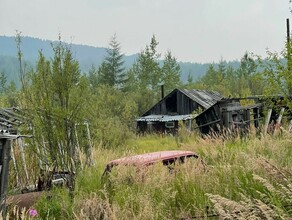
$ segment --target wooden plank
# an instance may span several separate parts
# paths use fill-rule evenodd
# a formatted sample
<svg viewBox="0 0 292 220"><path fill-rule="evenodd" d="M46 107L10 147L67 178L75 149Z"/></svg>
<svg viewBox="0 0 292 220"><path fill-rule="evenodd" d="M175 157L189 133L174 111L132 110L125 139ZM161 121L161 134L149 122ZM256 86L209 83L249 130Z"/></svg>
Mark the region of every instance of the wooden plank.
<svg viewBox="0 0 292 220"><path fill-rule="evenodd" d="M86 125L87 134L89 146L88 151L87 159L86 163L91 166L95 165L94 164L92 154L92 150L93 146L91 145L93 145L91 139L90 133L89 126L88 122L83 123Z"/></svg>
<svg viewBox="0 0 292 220"><path fill-rule="evenodd" d="M281 123L283 116L283 114L285 109L283 107L280 112L280 114L277 120L273 134L274 135L280 134L279 133L281 130L280 125L281 127Z"/></svg>
<svg viewBox="0 0 292 220"><path fill-rule="evenodd" d="M207 126L213 124L220 122L221 119L217 119L219 120L212 121L202 125L196 127L193 129L196 129Z"/></svg>
<svg viewBox="0 0 292 220"><path fill-rule="evenodd" d="M283 118L283 114L285 109L283 108L282 108L279 116L277 120L277 124L281 124L282 118Z"/></svg>
<svg viewBox="0 0 292 220"><path fill-rule="evenodd" d="M76 150L79 157L79 161L82 168L83 166L81 155L81 151L79 141L77 130L77 125L79 124L75 124L75 131L76 145Z"/></svg>
<svg viewBox="0 0 292 220"><path fill-rule="evenodd" d="M268 128L271 116L272 112L272 109L269 109L268 112L265 124L264 129L264 135L268 134L267 133Z"/></svg>
<svg viewBox="0 0 292 220"><path fill-rule="evenodd" d="M20 151L21 158L23 163L23 166L25 174L26 180L26 184L28 185L29 176L28 173L26 163L25 154L23 144L22 138L18 138L18 142Z"/></svg>
<svg viewBox="0 0 292 220"><path fill-rule="evenodd" d="M254 127L257 128L259 127L259 123L258 118L259 120L259 108L255 108L254 110L253 108L253 115L254 123Z"/></svg>
<svg viewBox="0 0 292 220"><path fill-rule="evenodd" d="M291 132L292 128L292 121L291 119L288 127L288 131Z"/></svg>
<svg viewBox="0 0 292 220"><path fill-rule="evenodd" d="M14 150L14 146L11 146L11 157L13 164L14 169L16 176L15 174L16 180L16 186L18 187L20 186L19 177L17 166L15 156Z"/></svg>
<svg viewBox="0 0 292 220"><path fill-rule="evenodd" d="M2 166L1 170L0 183L0 197L1 195L0 204L0 212L2 212L2 216L4 220L6 216L6 209L5 204L6 192L8 183L9 169L9 164L11 149L10 151L11 144L11 140L1 138L2 146L2 155L0 155L1 159L0 160Z"/></svg>

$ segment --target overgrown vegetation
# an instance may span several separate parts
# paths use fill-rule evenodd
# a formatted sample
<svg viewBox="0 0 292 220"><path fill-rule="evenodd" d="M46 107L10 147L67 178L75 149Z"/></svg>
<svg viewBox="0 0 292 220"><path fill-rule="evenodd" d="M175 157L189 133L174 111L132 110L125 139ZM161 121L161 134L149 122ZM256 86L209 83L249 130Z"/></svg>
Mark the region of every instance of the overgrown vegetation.
<svg viewBox="0 0 292 220"><path fill-rule="evenodd" d="M174 137L147 136L127 144L127 148L122 148L118 151L99 148L94 150L95 166L86 168L77 178L75 196L73 204L63 192L58 190L53 193L53 198L48 201L45 196L36 206L41 218L48 218L65 219L69 218L80 219L178 219L205 218L213 216L224 219L288 219L292 217L291 201L292 195L291 183L292 179L291 148L291 134L287 134L280 138L264 137L253 137L244 141L239 138L226 140L219 138L190 138L189 142L178 145ZM167 168L159 164L139 172L133 167L117 167L110 176L110 183L102 180L102 174L106 164L110 160L123 156L146 152L158 151L167 149L182 149L196 151L200 156L200 160L191 160L180 166L175 167L175 172L170 173ZM62 198L62 204L56 202Z"/></svg>
<svg viewBox="0 0 292 220"><path fill-rule="evenodd" d="M18 32L17 37L18 54L22 87L18 92L13 84L6 88L5 73L0 75L1 106L16 106L26 110L29 127L26 131L34 135L33 141L28 141L29 146L27 150L31 156L27 158L29 169L35 170L46 166L50 168L70 171L69 194L65 188L54 188L39 201L34 208L38 211L38 219L183 219L215 217L221 219L292 219L292 168L291 135L288 131L277 137L251 134L247 138L211 136L202 138L194 133L190 134L182 128L176 136L158 135L149 135L141 137L136 134L134 119L142 114L161 98L160 87L163 83L167 92L177 87L216 90L227 96L244 97L251 95L283 94L289 106L291 91L291 43L287 43L283 56L287 62L282 62L280 56L272 53L266 61L255 59L247 53L242 56L240 67L236 69L227 67L222 59L217 69L211 64L205 76L195 82L190 78L187 84L180 82L180 67L170 51L166 53L163 61L159 62L161 55L157 50L158 40L153 36L149 44L141 51L135 64L126 72L120 45L115 36L111 39L105 60L97 70L93 66L89 73L81 73L78 65L69 48L61 42L53 46L55 56L50 59L45 58L40 51L36 69L25 69L22 64L21 38ZM175 166L173 173L160 164L138 171L133 167L117 167L106 180L102 176L106 163L113 159L127 155L171 149L182 149L196 151L199 156L199 160L191 160L180 166ZM94 163L87 163L92 149ZM83 129L83 125L89 125L91 133ZM35 171L34 178L40 171Z"/></svg>

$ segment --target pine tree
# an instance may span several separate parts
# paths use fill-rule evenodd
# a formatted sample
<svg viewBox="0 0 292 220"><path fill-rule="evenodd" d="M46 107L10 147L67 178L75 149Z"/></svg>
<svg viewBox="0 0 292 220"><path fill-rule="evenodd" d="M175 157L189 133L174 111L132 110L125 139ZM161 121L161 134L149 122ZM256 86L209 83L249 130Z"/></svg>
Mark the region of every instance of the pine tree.
<svg viewBox="0 0 292 220"><path fill-rule="evenodd" d="M151 39L150 45L146 45L146 48L140 53L136 62L128 73L128 82L130 78L131 81L136 80L137 86L131 88L136 88L138 96L137 100L138 104L138 110L139 114L143 113L159 99L160 99L160 86L163 79L162 74L161 68L160 68L158 60L160 56L156 49L158 43L156 39L154 35ZM129 88L129 82L127 87Z"/></svg>
<svg viewBox="0 0 292 220"><path fill-rule="evenodd" d="M1 94L5 93L6 89L7 77L4 72L1 72L0 75L0 94Z"/></svg>
<svg viewBox="0 0 292 220"><path fill-rule="evenodd" d="M99 79L100 84L103 84L118 88L120 89L123 88L125 80L125 72L123 56L124 56L120 51L120 42L119 44L116 38L116 35L114 35L111 40L109 44L109 48L107 50L107 54L105 58L98 71Z"/></svg>
<svg viewBox="0 0 292 220"><path fill-rule="evenodd" d="M139 72L135 69L137 69L137 63L136 63L128 70L127 70L126 74L126 78L123 90L126 93L135 93L139 91L139 86L137 82L137 72Z"/></svg>
<svg viewBox="0 0 292 220"><path fill-rule="evenodd" d="M96 90L96 89L98 85L98 72L93 65L92 65L89 70L88 75L88 80L90 85L92 89L92 90Z"/></svg>
<svg viewBox="0 0 292 220"><path fill-rule="evenodd" d="M193 81L193 76L189 73L191 72L188 73L187 84L189 85L193 84L194 80Z"/></svg>
<svg viewBox="0 0 292 220"><path fill-rule="evenodd" d="M112 87L115 85L114 75L110 74L109 73L108 66L106 62L104 60L99 67L97 73L97 79L98 85L106 85Z"/></svg>
<svg viewBox="0 0 292 220"><path fill-rule="evenodd" d="M217 77L217 83L222 83L226 78L226 63L223 59L222 56L218 65L217 75L216 79Z"/></svg>
<svg viewBox="0 0 292 220"><path fill-rule="evenodd" d="M218 83L218 77L217 72L214 66L214 64L210 64L205 75L199 80L199 82L205 84L203 85L211 86Z"/></svg>
<svg viewBox="0 0 292 220"><path fill-rule="evenodd" d="M156 48L158 44L154 35L151 39L150 45L146 46L145 50L140 53L138 58L136 71L138 71L137 75L140 86L140 89L148 89L154 91L156 90L162 79L161 71L159 66L158 59L159 59L161 54L157 53Z"/></svg>
<svg viewBox="0 0 292 220"><path fill-rule="evenodd" d="M7 100L6 100L8 107L17 107L19 103L18 102L18 94L19 92L16 85L14 81L11 81L9 85L7 86L6 97Z"/></svg>
<svg viewBox="0 0 292 220"><path fill-rule="evenodd" d="M181 86L182 84L180 77L181 72L180 71L180 67L176 60L176 58L172 56L171 52L169 51L168 51L165 56L163 63L162 70L162 82L163 82L165 86L164 86L166 94L172 90Z"/></svg>
<svg viewBox="0 0 292 220"><path fill-rule="evenodd" d="M226 75L226 71L225 62L221 59L217 70L214 66L214 64L209 65L208 69L206 73L195 85L195 87L201 89L205 89L217 91L222 94L225 95L229 95L229 92L227 87L226 86L227 82Z"/></svg>

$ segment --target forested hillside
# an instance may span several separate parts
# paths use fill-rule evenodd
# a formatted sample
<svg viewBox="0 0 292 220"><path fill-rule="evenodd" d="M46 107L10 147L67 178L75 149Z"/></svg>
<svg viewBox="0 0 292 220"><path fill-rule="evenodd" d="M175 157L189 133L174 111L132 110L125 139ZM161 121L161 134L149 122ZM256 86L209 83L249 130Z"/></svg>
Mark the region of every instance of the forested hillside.
<svg viewBox="0 0 292 220"><path fill-rule="evenodd" d="M44 108L48 107L52 111L57 111L56 114L60 114L59 110L50 107L55 103L54 97L64 96L75 102L74 96L80 98L77 91L70 90L69 85L76 90L76 85L81 86L82 94L85 102L83 106L90 105L90 111L79 111L84 115L80 118L90 118L98 130L95 135L99 136L107 146L113 145L112 135L118 136L132 129L134 119L145 112L161 98L160 87L163 83L166 95L175 88L205 89L217 91L227 97L246 97L251 95L276 94L287 95L291 89L287 65L277 54L270 53L267 60L256 59L247 53L243 55L239 62L227 63L222 59L216 64L203 64L197 69L193 68L193 64L187 63L183 67L169 50L164 54L157 51L158 41L153 34L150 41L140 53L131 57L133 63L129 66L130 58L123 55L122 48L115 35L111 39L107 48L96 48L85 46L64 44L61 40L53 42L43 41L22 37L18 34L16 40L12 38L4 38L6 43L0 47L5 49L9 55L16 54L15 58L2 56L2 66L0 82L2 94L2 105L7 107L24 105L23 108ZM195 78L193 74L188 74L187 79L182 81L182 68L186 68L185 71L205 71L201 78ZM10 71L16 71L22 84L9 83L13 75L6 75ZM82 60L96 60L101 63L94 65L87 63L89 70L82 70ZM26 65L26 57L31 60L35 60L35 65ZM30 46L31 42L39 42L38 46ZM110 130L111 127L124 127L122 130L118 129ZM94 120L94 118L107 118L107 120ZM73 74L72 79L68 78L66 74ZM68 87L62 94L64 84ZM37 99L31 104L34 95ZM62 109L64 104L62 100L60 108ZM66 100L66 107L71 106ZM112 131L108 134L108 130Z"/></svg>
<svg viewBox="0 0 292 220"><path fill-rule="evenodd" d="M18 86L19 84L19 66L16 60L17 50L16 46L15 37L0 36L0 72L4 72L7 76L8 81L14 80ZM96 47L84 45L80 45L72 43L70 45L74 58L79 61L80 70L85 73L87 73L92 65L97 68L102 62L106 54L106 48L100 47ZM47 40L42 40L37 38L27 37L22 37L22 45L23 58L27 65L31 67L35 67L38 57L40 49L46 58L53 57L53 50L51 44L55 42ZM177 62L180 66L181 73L180 77L183 82L187 82L189 74L193 79L194 81L205 74L207 70L210 63L198 63L197 64L195 60L193 63L187 62ZM124 55L124 64L126 69L130 68L138 57L138 54L131 55ZM239 61L234 61L230 62L226 62L225 65L235 68L239 66ZM122 51L122 44L121 46L121 53ZM214 66L219 65L215 63Z"/></svg>

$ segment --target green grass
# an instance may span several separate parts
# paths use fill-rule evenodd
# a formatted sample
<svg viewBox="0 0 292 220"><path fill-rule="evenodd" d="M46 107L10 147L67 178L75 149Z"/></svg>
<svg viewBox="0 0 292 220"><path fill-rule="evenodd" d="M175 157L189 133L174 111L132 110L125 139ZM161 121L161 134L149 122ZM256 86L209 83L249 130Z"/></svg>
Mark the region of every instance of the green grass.
<svg viewBox="0 0 292 220"><path fill-rule="evenodd" d="M137 137L127 142L127 144L116 149L106 150L100 147L95 149L94 153L95 163L94 167L88 167L81 171L76 180L76 188L74 200L70 202L64 195L66 190L56 191L56 198L62 198L66 201L62 203L57 199L41 203L38 207L41 213L46 213L50 210L48 219L60 219L64 217L78 219L178 219L197 216L220 215L220 218L267 219L287 219L292 218L291 206L292 202L292 151L291 134L285 134L278 138L269 137L257 137L252 135L247 139L242 139L235 137L227 139L217 138L201 138L194 136L186 136L181 139L170 136L151 135L142 137ZM199 154L200 159L186 163L181 166L177 166L174 173L170 173L166 167L158 165L138 171L132 167L120 167L113 171L110 177L110 185L101 181L101 177L106 164L110 160L124 156L148 152L177 149L193 150Z"/></svg>

